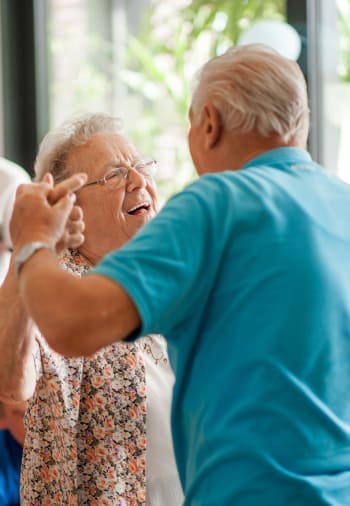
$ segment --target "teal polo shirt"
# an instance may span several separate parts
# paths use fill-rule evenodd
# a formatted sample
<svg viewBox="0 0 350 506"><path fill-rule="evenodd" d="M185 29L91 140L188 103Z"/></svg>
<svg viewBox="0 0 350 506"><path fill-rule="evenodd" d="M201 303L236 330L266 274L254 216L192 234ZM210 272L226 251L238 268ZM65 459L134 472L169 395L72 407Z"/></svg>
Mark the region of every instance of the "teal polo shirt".
<svg viewBox="0 0 350 506"><path fill-rule="evenodd" d="M350 188L314 163L304 150L287 147L267 152L253 159L239 171L229 171L203 176L169 201L157 216L120 250L105 257L94 271L114 280L124 287L138 308L143 323L138 334L161 333L166 337L172 366L176 376L172 412L172 430L177 463L188 506L344 506L350 504Z"/></svg>

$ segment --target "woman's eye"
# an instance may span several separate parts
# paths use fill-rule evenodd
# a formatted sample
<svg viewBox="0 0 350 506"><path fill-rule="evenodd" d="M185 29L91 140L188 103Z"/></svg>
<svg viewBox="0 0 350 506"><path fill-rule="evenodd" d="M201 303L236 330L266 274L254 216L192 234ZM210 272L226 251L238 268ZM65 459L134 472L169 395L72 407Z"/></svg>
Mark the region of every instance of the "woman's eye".
<svg viewBox="0 0 350 506"><path fill-rule="evenodd" d="M111 179L116 177L120 177L123 176L123 169L121 168L117 168L119 169L116 169L107 176L107 179Z"/></svg>

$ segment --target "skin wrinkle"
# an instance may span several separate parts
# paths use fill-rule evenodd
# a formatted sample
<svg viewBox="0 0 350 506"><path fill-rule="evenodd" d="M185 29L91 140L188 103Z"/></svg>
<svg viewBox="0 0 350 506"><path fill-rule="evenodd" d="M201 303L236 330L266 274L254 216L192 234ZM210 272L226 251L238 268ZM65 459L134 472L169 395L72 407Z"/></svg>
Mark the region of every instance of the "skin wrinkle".
<svg viewBox="0 0 350 506"><path fill-rule="evenodd" d="M132 237L140 227L155 215L158 210L158 204L155 192L155 185L145 180L143 176L130 168L127 180L121 188L113 189L113 179L104 185L96 185L83 188L77 192L77 204L84 208L84 219L86 224L85 233L85 243L78 249L89 261L93 266L106 252L120 247ZM119 135L107 133L108 134L96 134L84 145L76 147L66 156L66 163L71 169L73 174L80 172L83 166L88 175L88 182L102 178L106 173L106 168L121 165L129 165L133 159L141 159L135 151L131 151L130 145ZM127 211L141 201L146 201L150 203L150 210L143 215L135 216L128 214ZM109 234L99 227L100 222L108 224ZM103 199L100 197L103 192Z"/></svg>

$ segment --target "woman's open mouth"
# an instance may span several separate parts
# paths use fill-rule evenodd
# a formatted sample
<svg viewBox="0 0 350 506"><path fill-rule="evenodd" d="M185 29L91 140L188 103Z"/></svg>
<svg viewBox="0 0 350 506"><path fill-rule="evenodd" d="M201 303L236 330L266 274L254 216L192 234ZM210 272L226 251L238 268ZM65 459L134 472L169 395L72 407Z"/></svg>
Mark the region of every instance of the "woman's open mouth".
<svg viewBox="0 0 350 506"><path fill-rule="evenodd" d="M149 202L143 201L145 202L141 202L127 210L127 213L130 215L137 216L142 215L148 213L151 207L151 203Z"/></svg>

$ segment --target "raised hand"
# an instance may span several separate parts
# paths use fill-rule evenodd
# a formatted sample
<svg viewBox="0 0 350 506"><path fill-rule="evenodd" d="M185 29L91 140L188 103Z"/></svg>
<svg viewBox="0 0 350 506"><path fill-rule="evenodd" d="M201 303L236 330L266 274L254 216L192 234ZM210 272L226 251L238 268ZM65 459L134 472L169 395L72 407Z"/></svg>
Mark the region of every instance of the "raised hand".
<svg viewBox="0 0 350 506"><path fill-rule="evenodd" d="M82 233L83 229L82 212L74 204L76 198L74 193L86 182L86 174L76 174L54 187L52 177L47 175L42 182L19 186L17 191L15 204L10 225L10 232L15 250L30 241L42 241L60 249L67 246L74 247L83 240Z"/></svg>
<svg viewBox="0 0 350 506"><path fill-rule="evenodd" d="M56 244L56 250L58 253L68 248L77 249L84 241L84 237L83 232L85 228L85 224L83 220L83 213L80 206L74 205L67 220L64 232L60 240ZM68 191L72 191L71 182L66 183L67 179L53 187L48 195L48 200L51 204L55 204L58 200L66 195ZM43 181L52 184L52 178L51 174L45 174Z"/></svg>

